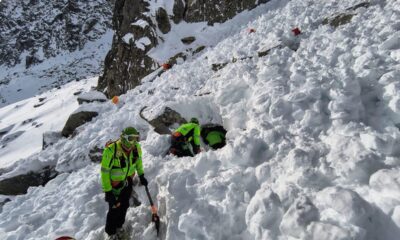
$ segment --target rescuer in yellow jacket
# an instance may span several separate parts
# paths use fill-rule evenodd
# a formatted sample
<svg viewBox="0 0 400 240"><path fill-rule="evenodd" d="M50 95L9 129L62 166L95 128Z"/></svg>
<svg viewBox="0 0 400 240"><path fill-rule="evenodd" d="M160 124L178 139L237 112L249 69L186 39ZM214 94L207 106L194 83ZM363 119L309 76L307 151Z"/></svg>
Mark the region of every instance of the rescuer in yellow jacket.
<svg viewBox="0 0 400 240"><path fill-rule="evenodd" d="M127 127L122 132L119 139L106 147L103 152L101 164L101 181L103 190L105 193L105 199L109 205L109 209L106 221L105 232L112 238L116 236L117 230L121 229L124 223L127 210L129 206L129 202L132 192L132 177L137 173L139 177L141 184L147 186L148 182L144 176L144 172L142 162L142 153L140 144L138 143L139 139L139 134L135 128L131 127Z"/></svg>
<svg viewBox="0 0 400 240"><path fill-rule="evenodd" d="M200 135L201 129L197 118L191 118L190 122L182 125L172 133L171 140L171 146L169 152L179 157L188 156L193 156L201 151L200 144Z"/></svg>

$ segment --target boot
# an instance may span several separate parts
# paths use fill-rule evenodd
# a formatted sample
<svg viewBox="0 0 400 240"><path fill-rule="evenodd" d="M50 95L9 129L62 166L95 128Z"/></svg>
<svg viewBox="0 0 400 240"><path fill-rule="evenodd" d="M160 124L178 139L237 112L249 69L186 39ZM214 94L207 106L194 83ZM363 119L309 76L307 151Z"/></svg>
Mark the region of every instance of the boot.
<svg viewBox="0 0 400 240"><path fill-rule="evenodd" d="M129 235L128 234L123 228L119 228L118 230L117 228L117 232L116 235L118 240L124 240L129 239Z"/></svg>

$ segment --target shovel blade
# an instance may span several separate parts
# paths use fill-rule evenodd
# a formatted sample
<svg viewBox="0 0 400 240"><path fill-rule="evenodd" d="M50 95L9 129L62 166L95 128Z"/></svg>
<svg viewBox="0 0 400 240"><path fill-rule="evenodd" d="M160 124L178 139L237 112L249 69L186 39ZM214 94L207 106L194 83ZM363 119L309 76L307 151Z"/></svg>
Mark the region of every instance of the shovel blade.
<svg viewBox="0 0 400 240"><path fill-rule="evenodd" d="M153 214L152 216L152 220L155 224L155 225L157 232L157 236L159 236L160 224L160 219L158 215L157 214Z"/></svg>

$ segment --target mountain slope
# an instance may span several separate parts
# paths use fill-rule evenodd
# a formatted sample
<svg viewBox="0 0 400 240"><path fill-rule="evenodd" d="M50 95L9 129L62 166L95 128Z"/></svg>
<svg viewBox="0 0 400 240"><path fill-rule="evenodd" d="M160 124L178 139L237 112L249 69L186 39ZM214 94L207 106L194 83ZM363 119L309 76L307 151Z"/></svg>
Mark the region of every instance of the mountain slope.
<svg viewBox="0 0 400 240"><path fill-rule="evenodd" d="M86 43L100 38L107 30L111 29L111 19L112 9L114 2L113 0L89 0L84 1L76 0L61 0L49 1L45 0L37 1L26 1L22 0L12 1L7 0L0 3L0 30L1 34L0 43L0 65L14 66L22 62L27 68L34 64L37 64L50 57L54 57L64 51L72 52L83 48Z"/></svg>
<svg viewBox="0 0 400 240"><path fill-rule="evenodd" d="M105 56L111 45L112 35L111 27L112 11L115 0L55 0L27 1L23 0L11 1L7 0L0 3L0 107L17 102L24 99L29 98L72 81L99 75L102 69Z"/></svg>
<svg viewBox="0 0 400 240"><path fill-rule="evenodd" d="M146 177L150 180L150 192L156 196L164 227L161 239L397 239L400 225L399 202L399 154L397 148L399 139L397 77L400 70L399 25L392 19L399 19L400 5L394 0L372 2L367 6L350 9L360 1L330 1L329 2L300 1L272 1L266 5L271 9L247 25L235 26L236 32L198 57L179 64L155 79L143 79L142 85L122 96L120 105L96 104L102 113L92 122L84 126L73 140L62 140L48 150L20 162L15 168L16 172L44 162L57 161L57 170L64 172L44 187L31 188L28 193L4 205L0 218L0 235L5 239L30 239L53 238L57 235L69 234L79 239L103 239L106 206L99 183L99 166L89 162L88 155L90 148L101 146L110 138L116 138L121 129L129 125L137 127L141 133ZM177 158L164 155L168 147L168 136L157 135L138 115L142 106L150 106L144 113L149 118L159 115L166 106L173 108L187 118L197 116L202 124L211 122L222 124L227 129L228 145L217 151L206 150L192 158ZM135 187L144 205L128 210L126 229L132 233L132 239L154 239L155 235L142 186ZM337 26L324 24L341 13L353 16ZM292 36L290 30L298 26L303 33L297 37ZM222 64L223 68L215 72L212 68L212 64ZM248 28L254 28L255 32L249 33Z"/></svg>

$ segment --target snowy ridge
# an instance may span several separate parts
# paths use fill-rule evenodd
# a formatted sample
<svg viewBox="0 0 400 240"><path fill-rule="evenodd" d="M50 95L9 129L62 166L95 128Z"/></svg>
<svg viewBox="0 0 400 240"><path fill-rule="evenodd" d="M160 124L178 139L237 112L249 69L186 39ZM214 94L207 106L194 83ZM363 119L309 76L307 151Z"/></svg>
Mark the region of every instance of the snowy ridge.
<svg viewBox="0 0 400 240"><path fill-rule="evenodd" d="M399 19L400 5L397 0L375 1L367 8L359 8L349 23L335 29L328 25L322 25L323 20L361 2L335 0L320 2L293 0L276 9L283 1L272 1L267 4L272 9L245 26L237 26L237 32L197 58L177 65L153 81L148 81L120 98L121 102L117 107L111 103L99 104L101 113L94 121L80 128L80 133L72 140L62 140L48 150L20 162L15 171L46 162L57 161L57 170L64 172L44 187L31 188L26 195L17 197L5 205L0 215L0 236L4 239L50 239L62 235L73 235L78 239L103 239L106 204L99 183L99 166L89 163L87 154L92 147L101 146L110 138L116 138L121 130L128 125L136 126L141 133L145 174L150 181L149 187L152 194L157 196L160 215L165 224L161 239L383 239L394 240L398 238L400 223L399 154L397 146L400 140L398 109L398 74L400 70L400 47L397 41L400 28L394 19ZM223 124L227 131L228 143L226 147L217 151L205 150L194 158L176 158L164 155L168 147L168 137L157 135L137 114L143 106L149 106L145 114L156 113L168 105L186 117L197 116L202 124L211 122ZM141 207L129 209L125 226L134 239L156 239L143 189L139 185L136 189L143 203ZM298 51L294 51L286 47L272 49L267 56L257 57L257 51L295 40L289 33L294 26L302 30ZM231 62L232 58L250 57L231 63L215 73L211 68L211 64ZM249 34L247 28L254 28L257 32Z"/></svg>

